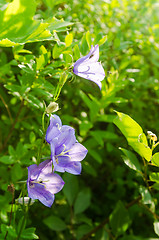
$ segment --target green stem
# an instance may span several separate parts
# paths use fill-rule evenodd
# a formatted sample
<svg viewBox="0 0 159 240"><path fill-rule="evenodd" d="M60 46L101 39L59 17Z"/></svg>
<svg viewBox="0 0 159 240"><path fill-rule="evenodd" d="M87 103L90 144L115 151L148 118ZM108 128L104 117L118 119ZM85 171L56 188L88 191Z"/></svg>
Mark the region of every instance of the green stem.
<svg viewBox="0 0 159 240"><path fill-rule="evenodd" d="M153 149L159 145L159 142L158 142L153 146L152 150L153 152Z"/></svg>
<svg viewBox="0 0 159 240"><path fill-rule="evenodd" d="M40 161L42 154L42 149L45 137L45 132L46 132L45 128L46 130L45 126L45 122L44 119L45 121L45 116L46 112L44 112L42 116L42 125L43 135L41 139L39 150L38 149L37 163L38 165L40 162ZM50 118L50 114L49 117L48 117L46 126L48 126Z"/></svg>
<svg viewBox="0 0 159 240"><path fill-rule="evenodd" d="M142 160L143 158L144 167L144 171L143 178L146 184L146 186L151 193L151 190L148 183L147 174L147 167L148 167L147 163L143 157Z"/></svg>
<svg viewBox="0 0 159 240"><path fill-rule="evenodd" d="M20 230L16 239L16 240L20 240L20 237L22 232L24 228L25 223L28 215L29 206L31 202L31 198L30 197L28 204L25 208L24 218L23 219Z"/></svg>
<svg viewBox="0 0 159 240"><path fill-rule="evenodd" d="M11 209L9 223L9 227L11 224L13 211L14 199L14 190L12 193L12 200ZM8 239L7 238L8 232L8 229L4 238L4 240Z"/></svg>
<svg viewBox="0 0 159 240"><path fill-rule="evenodd" d="M61 76L59 80L59 82L55 91L54 98L54 99L52 100L57 101L58 98L62 89L62 88L64 85L67 79L68 76L69 75L64 72Z"/></svg>

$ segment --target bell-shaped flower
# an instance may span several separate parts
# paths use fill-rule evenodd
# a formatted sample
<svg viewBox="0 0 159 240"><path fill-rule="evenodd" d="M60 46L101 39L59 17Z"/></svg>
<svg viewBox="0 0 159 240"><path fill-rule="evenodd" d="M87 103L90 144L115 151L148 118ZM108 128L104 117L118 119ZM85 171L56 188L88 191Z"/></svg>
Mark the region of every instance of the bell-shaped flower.
<svg viewBox="0 0 159 240"><path fill-rule="evenodd" d="M52 161L48 160L46 160L38 165L34 164L28 167L28 178L27 182L28 196L32 199L37 199L43 204L48 207L51 207L52 203L53 204L55 196L53 195L58 192L62 189L64 185L64 181L62 179L59 175L54 173L52 167Z"/></svg>
<svg viewBox="0 0 159 240"><path fill-rule="evenodd" d="M66 125L62 125L62 123L60 117L54 114L55 115L51 115L50 119L50 123L48 128L46 132L46 141L49 143L54 139L58 137L60 134L68 129L74 129L71 127Z"/></svg>
<svg viewBox="0 0 159 240"><path fill-rule="evenodd" d="M81 168L81 162L85 157L88 151L87 150L84 146L76 141L76 139L73 128L70 128L61 133L58 138L56 138L50 143L51 149L51 156L53 163L55 172L56 171L61 172L66 172L64 171L77 175L81 173L82 166Z"/></svg>
<svg viewBox="0 0 159 240"><path fill-rule="evenodd" d="M99 46L97 45L93 46L95 47L91 46L90 52L85 56L77 60L74 65L73 72L77 75L81 77L92 81L96 83L99 87L101 90L101 82L105 77L105 73L103 68L100 62L98 62L99 56Z"/></svg>

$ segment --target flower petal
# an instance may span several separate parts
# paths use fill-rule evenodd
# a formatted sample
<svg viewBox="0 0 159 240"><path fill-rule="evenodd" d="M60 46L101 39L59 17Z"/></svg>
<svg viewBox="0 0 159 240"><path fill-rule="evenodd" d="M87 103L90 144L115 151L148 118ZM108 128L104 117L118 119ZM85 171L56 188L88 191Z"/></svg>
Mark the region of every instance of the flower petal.
<svg viewBox="0 0 159 240"><path fill-rule="evenodd" d="M62 151L66 151L69 150L76 141L75 132L73 128L69 128L68 131L63 132L59 135L58 139L56 139L50 143L51 147L51 152L53 152L53 148L55 148L55 154L57 155L61 154Z"/></svg>
<svg viewBox="0 0 159 240"><path fill-rule="evenodd" d="M61 161L67 158L63 157L60 157L61 163L59 164L56 162L54 162L54 167L55 171L62 172L69 172L69 173L77 175L81 173L82 168L81 163L77 161L78 162L74 162L68 161L70 162L66 161L68 162L64 161L63 162Z"/></svg>
<svg viewBox="0 0 159 240"><path fill-rule="evenodd" d="M39 172L38 178L41 178L42 180L42 175L45 175L49 173L53 172L53 170L52 161L50 160L46 160L42 162L38 165L38 167L37 168Z"/></svg>
<svg viewBox="0 0 159 240"><path fill-rule="evenodd" d="M79 143L75 143L69 152L70 160L71 161L82 161L85 157L88 151L83 145Z"/></svg>
<svg viewBox="0 0 159 240"><path fill-rule="evenodd" d="M99 87L101 90L101 82L105 77L105 73L103 68L101 64L102 63L97 62L96 63L86 64L82 64L78 67L78 71L76 75L77 75L84 78L92 81L96 83Z"/></svg>
<svg viewBox="0 0 159 240"><path fill-rule="evenodd" d="M46 190L47 190L53 194L57 193L58 192L63 188L64 184L65 184L63 180L58 174L54 173L49 173L51 174L48 174L45 176L47 180L47 182L45 182Z"/></svg>
<svg viewBox="0 0 159 240"><path fill-rule="evenodd" d="M46 132L46 141L49 143L51 143L49 142L60 134L60 129L62 125L61 118L60 120L59 116L55 115L52 115L50 118L50 123L48 128Z"/></svg>
<svg viewBox="0 0 159 240"><path fill-rule="evenodd" d="M82 167L80 162L71 162L65 169L65 171L75 175L79 175L81 173Z"/></svg>
<svg viewBox="0 0 159 240"><path fill-rule="evenodd" d="M34 184L36 185L32 188L29 187L28 190L28 196L32 199L37 199L46 206L49 207L51 207L52 203L53 204L55 196L45 189L45 187L39 184Z"/></svg>

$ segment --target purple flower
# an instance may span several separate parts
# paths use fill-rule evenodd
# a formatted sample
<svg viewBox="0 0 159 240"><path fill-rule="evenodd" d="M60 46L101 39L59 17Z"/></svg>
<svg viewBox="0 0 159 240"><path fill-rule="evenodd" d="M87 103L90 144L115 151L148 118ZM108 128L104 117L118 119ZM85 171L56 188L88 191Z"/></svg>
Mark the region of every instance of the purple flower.
<svg viewBox="0 0 159 240"><path fill-rule="evenodd" d="M77 175L81 173L81 162L85 157L88 151L87 150L84 146L76 141L74 130L73 128L69 128L60 134L58 138L56 138L50 143L51 147L51 157L53 162L54 168L55 171L62 172L69 172L69 173Z"/></svg>
<svg viewBox="0 0 159 240"><path fill-rule="evenodd" d="M94 46L96 47L91 46L91 49L89 53L85 56L79 59L75 62L73 72L77 75L84 78L92 81L96 83L99 87L101 90L101 82L105 77L105 73L103 68L100 62L98 62L99 56L99 46L97 45Z"/></svg>
<svg viewBox="0 0 159 240"><path fill-rule="evenodd" d="M27 182L28 196L32 199L37 199L46 206L49 207L53 204L55 196L53 195L58 192L63 188L64 184L64 182L60 176L52 171L52 161L48 160L46 160L38 165L34 164L28 167L28 178Z"/></svg>
<svg viewBox="0 0 159 240"><path fill-rule="evenodd" d="M54 170L55 171L61 172L65 172L65 171L76 175L81 173L81 168L82 170L81 164L80 162L84 159L88 151L87 150L83 145L77 142L75 135L75 130L71 127L66 125L62 125L61 119L56 115L52 115L50 118L50 123L46 133L46 141L50 144L51 148L51 157L53 162Z"/></svg>

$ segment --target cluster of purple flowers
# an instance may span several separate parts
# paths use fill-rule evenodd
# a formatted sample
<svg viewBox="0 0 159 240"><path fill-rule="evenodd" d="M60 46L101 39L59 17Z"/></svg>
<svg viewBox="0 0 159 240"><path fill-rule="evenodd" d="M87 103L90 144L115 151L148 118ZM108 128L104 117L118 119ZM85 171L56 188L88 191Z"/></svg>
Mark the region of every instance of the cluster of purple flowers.
<svg viewBox="0 0 159 240"><path fill-rule="evenodd" d="M46 141L50 144L51 152L51 160L46 160L38 165L34 164L28 167L28 181L27 179L28 196L32 199L37 199L42 202L46 206L51 207L54 201L54 194L60 191L64 187L64 182L60 176L54 172L66 172L77 175L81 173L81 162L85 157L87 153L87 149L81 144L76 140L75 134L75 130L71 127L66 125L62 125L60 118L56 115L50 116L50 124L47 130L46 135ZM99 46L95 44L94 48L92 45L90 52L85 56L79 59L75 62L73 70L74 74L94 82L98 85L101 90L101 81L105 78L105 73L103 68L100 62L98 62L99 56Z"/></svg>
<svg viewBox="0 0 159 240"><path fill-rule="evenodd" d="M64 181L62 179L59 175L55 173L55 171L60 172L68 172L77 175L81 173L81 162L85 157L87 153L87 149L81 144L76 140L75 134L75 130L71 127L66 125L62 125L61 119L56 115L52 115L50 118L50 123L46 133L46 141L50 144L51 152L51 160L46 160L38 165L34 164L28 167L28 181L27 179L28 196L32 199L37 199L42 202L46 206L51 207L54 201L54 194L58 192L62 189L64 185Z"/></svg>

